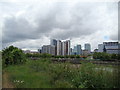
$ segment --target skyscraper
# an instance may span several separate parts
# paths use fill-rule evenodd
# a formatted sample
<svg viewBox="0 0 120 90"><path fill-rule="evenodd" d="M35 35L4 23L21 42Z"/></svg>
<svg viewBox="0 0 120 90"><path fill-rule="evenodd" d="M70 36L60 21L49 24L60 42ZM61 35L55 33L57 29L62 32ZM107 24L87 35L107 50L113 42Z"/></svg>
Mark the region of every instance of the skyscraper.
<svg viewBox="0 0 120 90"><path fill-rule="evenodd" d="M81 45L77 45L77 55L81 55L82 53Z"/></svg>
<svg viewBox="0 0 120 90"><path fill-rule="evenodd" d="M57 55L57 40L55 39L51 39L51 40L50 44L55 46L55 55Z"/></svg>
<svg viewBox="0 0 120 90"><path fill-rule="evenodd" d="M88 43L86 43L85 46L85 50L88 50L89 54L91 51L91 45Z"/></svg>
<svg viewBox="0 0 120 90"><path fill-rule="evenodd" d="M73 55L77 55L77 46L74 46L73 51Z"/></svg>

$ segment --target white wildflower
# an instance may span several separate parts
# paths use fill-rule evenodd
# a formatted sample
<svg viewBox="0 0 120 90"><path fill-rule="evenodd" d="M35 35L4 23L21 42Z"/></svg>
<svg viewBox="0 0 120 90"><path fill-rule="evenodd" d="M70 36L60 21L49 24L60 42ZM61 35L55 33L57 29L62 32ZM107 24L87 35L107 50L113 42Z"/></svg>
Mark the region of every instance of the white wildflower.
<svg viewBox="0 0 120 90"><path fill-rule="evenodd" d="M74 80L75 79L72 79L72 83Z"/></svg>
<svg viewBox="0 0 120 90"><path fill-rule="evenodd" d="M14 80L14 83L24 83L24 81L22 80Z"/></svg>

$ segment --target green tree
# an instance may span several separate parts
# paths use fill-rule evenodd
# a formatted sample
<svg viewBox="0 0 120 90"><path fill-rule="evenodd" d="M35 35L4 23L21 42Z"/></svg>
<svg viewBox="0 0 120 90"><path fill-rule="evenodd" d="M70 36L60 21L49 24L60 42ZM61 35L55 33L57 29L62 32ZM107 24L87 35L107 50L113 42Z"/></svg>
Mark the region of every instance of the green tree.
<svg viewBox="0 0 120 90"><path fill-rule="evenodd" d="M111 57L111 59L118 59L118 54L112 54Z"/></svg>
<svg viewBox="0 0 120 90"><path fill-rule="evenodd" d="M26 59L25 55L22 50L18 48L13 46L10 46L8 47L3 50L2 51L2 58L3 66L6 66L16 64L21 64L25 63Z"/></svg>
<svg viewBox="0 0 120 90"><path fill-rule="evenodd" d="M47 53L43 53L42 52L41 57L46 58L51 58L52 56L52 55Z"/></svg>

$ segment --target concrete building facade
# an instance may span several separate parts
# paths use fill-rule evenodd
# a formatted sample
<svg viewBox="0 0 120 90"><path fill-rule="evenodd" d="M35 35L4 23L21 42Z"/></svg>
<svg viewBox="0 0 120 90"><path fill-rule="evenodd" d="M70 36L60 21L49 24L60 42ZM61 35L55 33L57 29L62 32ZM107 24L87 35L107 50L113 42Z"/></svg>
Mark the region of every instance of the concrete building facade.
<svg viewBox="0 0 120 90"><path fill-rule="evenodd" d="M55 55L55 46L53 45L43 45L42 49L42 53L47 53L53 55Z"/></svg>

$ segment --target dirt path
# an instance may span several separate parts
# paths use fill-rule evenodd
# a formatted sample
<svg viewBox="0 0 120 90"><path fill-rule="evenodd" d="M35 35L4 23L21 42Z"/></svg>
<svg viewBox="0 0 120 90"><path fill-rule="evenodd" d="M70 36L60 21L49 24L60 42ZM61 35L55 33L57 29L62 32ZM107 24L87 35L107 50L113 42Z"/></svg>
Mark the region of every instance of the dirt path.
<svg viewBox="0 0 120 90"><path fill-rule="evenodd" d="M2 88L14 88L14 87L10 81L9 82L9 77L8 73L4 72L3 77Z"/></svg>
<svg viewBox="0 0 120 90"><path fill-rule="evenodd" d="M2 72L0 72L0 89L2 89Z"/></svg>

